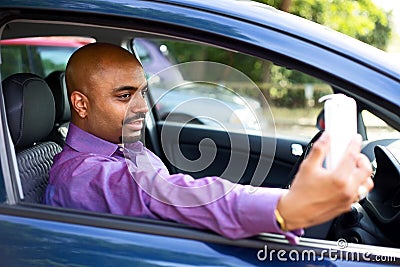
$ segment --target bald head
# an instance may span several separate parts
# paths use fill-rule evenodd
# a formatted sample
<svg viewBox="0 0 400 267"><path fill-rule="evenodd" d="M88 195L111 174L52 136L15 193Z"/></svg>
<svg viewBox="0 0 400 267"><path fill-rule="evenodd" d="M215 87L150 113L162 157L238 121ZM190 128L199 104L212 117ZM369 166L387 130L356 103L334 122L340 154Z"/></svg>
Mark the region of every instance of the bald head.
<svg viewBox="0 0 400 267"><path fill-rule="evenodd" d="M147 106L142 94L143 86L146 85L146 81L143 69L136 57L128 51L118 46L104 43L92 43L78 49L70 58L66 69L66 82L71 108L71 122L86 131L103 139L116 143L120 141L125 114L129 106L131 114L139 113L143 114L147 112Z"/></svg>
<svg viewBox="0 0 400 267"><path fill-rule="evenodd" d="M128 51L118 46L106 43L92 43L78 49L71 57L68 62L66 69L66 83L69 97L72 91L79 91L86 94L90 93L90 88L97 83L106 72L108 67L113 67L114 64L121 64L125 62L133 62L137 64L137 67L142 67L135 56Z"/></svg>

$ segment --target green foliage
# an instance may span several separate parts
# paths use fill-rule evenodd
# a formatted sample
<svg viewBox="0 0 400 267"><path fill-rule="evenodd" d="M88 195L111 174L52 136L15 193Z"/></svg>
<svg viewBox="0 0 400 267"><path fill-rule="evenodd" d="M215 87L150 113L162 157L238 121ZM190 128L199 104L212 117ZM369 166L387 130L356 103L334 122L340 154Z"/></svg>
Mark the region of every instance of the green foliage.
<svg viewBox="0 0 400 267"><path fill-rule="evenodd" d="M318 100L323 96L332 93L332 89L329 85L321 83L310 83L314 91L312 98L313 99L307 100L304 91L305 84L293 84L289 86L285 85L281 87L279 83L269 84L260 84L259 86L263 94L266 98L269 104L274 107L295 108L302 108L306 107L310 105L316 108L322 108L323 104L319 103Z"/></svg>
<svg viewBox="0 0 400 267"><path fill-rule="evenodd" d="M290 13L294 14L326 26L381 49L386 49L391 36L390 18L391 14L384 11L376 6L371 0L291 0ZM263 93L275 107L279 107L302 108L306 102L303 88L306 83L317 85L321 83L316 79L300 72L287 69L277 66L271 66L269 79L272 85L269 89L263 88ZM317 100L323 95L329 93L329 90L317 87L314 93L314 103L317 104ZM254 0L278 8L284 0Z"/></svg>
<svg viewBox="0 0 400 267"><path fill-rule="evenodd" d="M167 46L169 53L177 63L206 60L229 65L243 72L255 81L263 81L262 77L259 76L264 72L259 71L264 67L265 63L257 58L215 47L189 43L185 42L171 41L163 40L161 41L156 41L159 45L163 44ZM224 76L219 78L223 80Z"/></svg>
<svg viewBox="0 0 400 267"><path fill-rule="evenodd" d="M391 13L387 13L375 5L372 0L293 0L290 9L290 13L294 14L326 26L362 41L378 48L386 50L391 34L391 27L390 23ZM278 8L282 0L255 0L255 1L267 4Z"/></svg>
<svg viewBox="0 0 400 267"><path fill-rule="evenodd" d="M44 76L46 76L52 72L53 71L57 70L61 70L65 69L66 65L62 63L58 63L58 64L49 59L43 59L42 61L44 72Z"/></svg>

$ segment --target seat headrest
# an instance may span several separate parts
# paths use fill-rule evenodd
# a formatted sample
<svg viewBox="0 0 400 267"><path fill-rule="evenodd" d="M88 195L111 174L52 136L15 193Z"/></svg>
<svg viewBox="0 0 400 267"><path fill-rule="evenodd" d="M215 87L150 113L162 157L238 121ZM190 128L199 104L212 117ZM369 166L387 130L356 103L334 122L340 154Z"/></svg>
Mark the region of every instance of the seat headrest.
<svg viewBox="0 0 400 267"><path fill-rule="evenodd" d="M29 73L18 73L10 76L5 79L2 84L8 123L12 139L16 147L24 147L30 145L43 139L48 135L54 126L55 108L54 99L49 87L43 79L36 75Z"/></svg>
<svg viewBox="0 0 400 267"><path fill-rule="evenodd" d="M54 71L48 75L45 79L51 90L53 94L54 98L56 111L55 118L55 122L58 124L62 124L66 122L70 121L71 117L70 107L68 97L65 79L65 75L64 71Z"/></svg>

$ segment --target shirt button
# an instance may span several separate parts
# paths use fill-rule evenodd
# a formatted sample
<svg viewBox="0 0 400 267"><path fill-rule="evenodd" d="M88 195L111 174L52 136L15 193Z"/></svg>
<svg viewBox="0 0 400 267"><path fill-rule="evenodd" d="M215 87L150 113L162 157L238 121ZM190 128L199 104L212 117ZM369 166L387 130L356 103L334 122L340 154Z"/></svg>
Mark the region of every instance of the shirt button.
<svg viewBox="0 0 400 267"><path fill-rule="evenodd" d="M119 149L120 152L123 152L124 149L121 147Z"/></svg>

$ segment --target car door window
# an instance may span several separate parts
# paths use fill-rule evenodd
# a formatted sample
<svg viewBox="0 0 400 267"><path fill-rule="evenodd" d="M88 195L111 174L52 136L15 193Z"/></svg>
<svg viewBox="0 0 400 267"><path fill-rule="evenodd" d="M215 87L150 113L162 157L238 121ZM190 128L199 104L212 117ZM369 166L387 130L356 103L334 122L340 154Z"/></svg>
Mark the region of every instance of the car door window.
<svg viewBox="0 0 400 267"><path fill-rule="evenodd" d="M384 121L372 113L366 110L363 110L361 114L362 114L363 121L365 126L367 135L367 139L370 141L374 141L384 139L396 138L396 139L400 138L400 133L396 130L390 126Z"/></svg>
<svg viewBox="0 0 400 267"><path fill-rule="evenodd" d="M40 61L35 53L27 47L22 45L9 45L1 44L1 53L2 61L6 63L1 65L1 75L3 79L9 76L14 73L23 72L31 72L32 70L36 70L36 73L42 74L43 70L40 65L33 66L34 62ZM13 64L6 64L8 62L13 62ZM28 60L30 56L32 60Z"/></svg>
<svg viewBox="0 0 400 267"><path fill-rule="evenodd" d="M272 111L276 135L291 136L310 138L315 135L317 117L322 108L322 104L317 101L321 96L333 93L330 85L320 80L298 71L279 66L265 60L240 53L202 44L173 40L136 38L134 42L135 50L151 80L157 80L157 84L174 76L175 80L182 79L181 85L174 84L174 88L169 88L158 86L150 89L150 93L156 102L155 107L159 119L180 123L198 124L221 129L235 130L240 129L248 133L260 133L264 135L270 131L258 131L261 129L270 128L271 124L267 119ZM196 83L187 84L188 72L192 72L194 68L174 67L177 63L183 65L189 62L197 62L199 61L216 62L230 67L221 76L221 81L216 84ZM256 86L241 84L226 86L226 77L232 69L248 77ZM206 104L192 99L206 98L213 99ZM184 101L190 101L189 105L177 106ZM195 71L207 71L197 67ZM209 113L204 112L205 106ZM224 107L228 107L229 113ZM171 69L176 69L173 73Z"/></svg>

